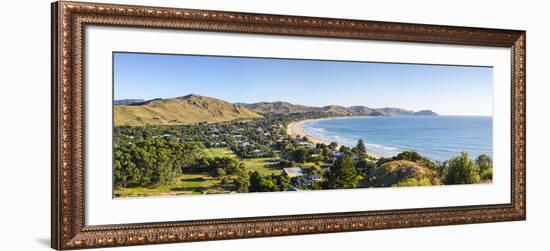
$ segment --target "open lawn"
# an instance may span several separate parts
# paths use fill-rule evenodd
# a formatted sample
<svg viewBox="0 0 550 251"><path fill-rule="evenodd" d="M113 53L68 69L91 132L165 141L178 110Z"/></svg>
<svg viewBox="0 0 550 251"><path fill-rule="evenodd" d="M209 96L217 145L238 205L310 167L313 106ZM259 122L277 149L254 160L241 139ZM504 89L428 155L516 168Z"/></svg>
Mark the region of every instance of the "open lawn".
<svg viewBox="0 0 550 251"><path fill-rule="evenodd" d="M269 175L274 174L278 175L282 173L282 168L274 167L269 167L269 166L277 163L272 160L279 158L253 158L251 159L244 159L241 161L245 164L245 168L250 171L257 171L262 175Z"/></svg>
<svg viewBox="0 0 550 251"><path fill-rule="evenodd" d="M207 156L212 158L219 157L228 157L237 158L237 157L230 149L226 148L206 148L205 151Z"/></svg>
<svg viewBox="0 0 550 251"><path fill-rule="evenodd" d="M229 157L236 158L243 162L247 170L252 171L257 171L263 175L270 175L273 173L277 175L281 173L282 169L278 168L265 167L276 163L272 160L278 160L278 157L266 158L259 158L241 159L233 153L230 149L226 148L206 148L206 152L209 157Z"/></svg>
<svg viewBox="0 0 550 251"><path fill-rule="evenodd" d="M304 163L299 163L296 165L302 168L310 168L316 164L313 162L306 162Z"/></svg>
<svg viewBox="0 0 550 251"><path fill-rule="evenodd" d="M220 181L206 173L193 173L191 174L184 174L176 178L176 180L173 184L161 186L154 188L135 187L133 188L121 188L115 190L115 197L132 197L155 196L180 195L202 194L206 192L207 194L221 193L226 193L230 192L219 187Z"/></svg>

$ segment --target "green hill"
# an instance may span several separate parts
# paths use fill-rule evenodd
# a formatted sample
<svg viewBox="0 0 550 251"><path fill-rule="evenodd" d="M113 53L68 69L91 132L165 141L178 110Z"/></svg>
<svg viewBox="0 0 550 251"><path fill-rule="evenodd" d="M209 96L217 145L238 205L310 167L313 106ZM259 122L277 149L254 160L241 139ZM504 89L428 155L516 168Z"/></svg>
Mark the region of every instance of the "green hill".
<svg viewBox="0 0 550 251"><path fill-rule="evenodd" d="M375 169L373 175L375 179L369 182L368 186L377 187L402 186L412 186L433 185L438 183L434 178L433 171L419 163L407 160L394 160L381 165Z"/></svg>
<svg viewBox="0 0 550 251"><path fill-rule="evenodd" d="M286 102L276 101L278 102L261 102L250 104L240 104L259 113L269 114L267 113L278 114L300 113L313 112L317 112L320 108L307 106L297 105Z"/></svg>
<svg viewBox="0 0 550 251"><path fill-rule="evenodd" d="M189 124L201 122L208 122L208 123L229 121L237 119L247 119L256 118L262 116L247 108L237 104L233 104L219 99L191 94L186 96L168 99L158 99L127 105L114 105L114 122L115 126L128 125L134 126L153 125L172 125Z"/></svg>

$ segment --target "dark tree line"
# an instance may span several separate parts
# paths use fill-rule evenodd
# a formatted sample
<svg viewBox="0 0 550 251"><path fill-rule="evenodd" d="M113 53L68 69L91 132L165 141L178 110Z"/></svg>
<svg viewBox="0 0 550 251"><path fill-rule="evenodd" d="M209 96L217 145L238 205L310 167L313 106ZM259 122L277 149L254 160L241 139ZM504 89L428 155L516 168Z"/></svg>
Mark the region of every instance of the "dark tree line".
<svg viewBox="0 0 550 251"><path fill-rule="evenodd" d="M115 144L114 151L114 187L155 186L168 184L172 182L174 178L182 173L183 168L191 166L204 157L203 145L196 143L185 143L175 140L168 140L161 138L145 139L134 141L121 140Z"/></svg>

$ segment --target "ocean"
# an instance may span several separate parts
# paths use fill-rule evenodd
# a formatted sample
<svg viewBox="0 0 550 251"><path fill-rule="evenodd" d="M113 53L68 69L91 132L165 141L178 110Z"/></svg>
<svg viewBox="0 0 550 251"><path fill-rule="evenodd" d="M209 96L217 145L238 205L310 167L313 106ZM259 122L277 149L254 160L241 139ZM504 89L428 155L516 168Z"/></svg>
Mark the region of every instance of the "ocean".
<svg viewBox="0 0 550 251"><path fill-rule="evenodd" d="M433 160L444 161L458 155L463 151L467 151L472 159L481 154L492 156L492 117L482 116L398 116L394 117L358 117L325 119L309 121L303 124L302 128L306 134L331 142L336 142L340 145L355 146L360 138L364 141L368 151L383 157L392 157L403 151L413 150Z"/></svg>

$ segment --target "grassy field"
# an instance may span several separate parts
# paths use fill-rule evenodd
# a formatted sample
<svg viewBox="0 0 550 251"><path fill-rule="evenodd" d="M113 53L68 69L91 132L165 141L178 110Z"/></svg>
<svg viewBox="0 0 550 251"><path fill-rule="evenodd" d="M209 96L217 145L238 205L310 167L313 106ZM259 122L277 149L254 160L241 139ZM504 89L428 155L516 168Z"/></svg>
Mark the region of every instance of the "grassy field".
<svg viewBox="0 0 550 251"><path fill-rule="evenodd" d="M115 197L131 197L154 196L182 195L201 194L207 193L211 194L216 193L227 193L229 192L218 186L221 180L216 179L205 173L195 173L191 174L184 174L178 177L174 183L169 185L161 186L154 188L148 188L140 187L115 189Z"/></svg>
<svg viewBox="0 0 550 251"><path fill-rule="evenodd" d="M208 157L214 158L217 157L227 157L238 158L230 149L226 148L206 148L205 150Z"/></svg>
<svg viewBox="0 0 550 251"><path fill-rule="evenodd" d="M316 164L313 162L306 162L304 163L298 163L297 166L304 168L310 168Z"/></svg>
<svg viewBox="0 0 550 251"><path fill-rule="evenodd" d="M282 170L281 168L274 168L268 167L276 162L271 161L278 158L254 158L252 159L244 159L241 161L245 164L245 168L250 171L257 171L262 175L269 175L274 174L278 175L281 174Z"/></svg>
<svg viewBox="0 0 550 251"><path fill-rule="evenodd" d="M114 191L116 197L132 197L155 196L183 195L210 194L228 193L228 191L219 186L220 180L207 173L185 173L175 179L177 180L173 184L161 186L153 188L138 187L130 188L121 188ZM236 156L229 148L210 148L205 149L207 156L214 158L215 157L226 157L237 158L245 164L245 168L249 171L258 171L261 175L281 174L282 170L283 169L267 167L271 164L274 164L277 158L263 158L241 159Z"/></svg>
<svg viewBox="0 0 550 251"><path fill-rule="evenodd" d="M252 171L257 171L263 175L270 175L273 173L277 175L281 173L282 169L266 167L267 166L274 164L273 160L279 159L275 157L269 158L261 158L241 159L233 153L230 149L226 148L208 148L206 150L208 157L228 157L237 158L244 163L247 170Z"/></svg>

